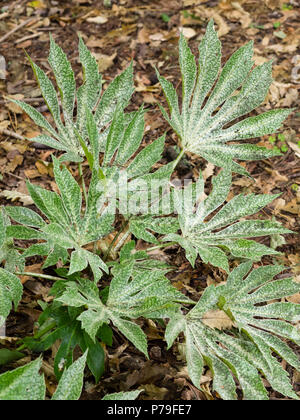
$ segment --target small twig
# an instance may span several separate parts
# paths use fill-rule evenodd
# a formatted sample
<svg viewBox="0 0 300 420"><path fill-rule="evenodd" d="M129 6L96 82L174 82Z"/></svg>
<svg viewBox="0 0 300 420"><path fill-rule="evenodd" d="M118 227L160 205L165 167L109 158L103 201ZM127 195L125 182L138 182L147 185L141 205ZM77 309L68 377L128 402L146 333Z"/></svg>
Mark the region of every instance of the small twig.
<svg viewBox="0 0 300 420"><path fill-rule="evenodd" d="M8 136L13 137L19 140L26 140L25 137L14 132L6 129L1 129L0 127L0 133L4 134Z"/></svg>
<svg viewBox="0 0 300 420"><path fill-rule="evenodd" d="M7 33L1 38L0 39L0 44L10 37L10 36L16 32L20 29L29 24L29 23L33 23L39 19L37 18L31 18L24 21L20 24Z"/></svg>
<svg viewBox="0 0 300 420"><path fill-rule="evenodd" d="M10 176L15 177L15 178L23 181L25 179L21 177L14 174L10 172L6 172L5 174Z"/></svg>
<svg viewBox="0 0 300 420"><path fill-rule="evenodd" d="M9 13L7 12L3 12L5 13L0 14L0 20L3 19L4 19L9 16Z"/></svg>
<svg viewBox="0 0 300 420"><path fill-rule="evenodd" d="M175 242L168 242L166 243L165 243L149 248L144 251L149 252L159 249L164 248L178 244Z"/></svg>
<svg viewBox="0 0 300 420"><path fill-rule="evenodd" d="M25 36L15 41L15 44L18 44L23 42L27 40L33 39L40 36L42 34L36 33L31 35Z"/></svg>
<svg viewBox="0 0 300 420"><path fill-rule="evenodd" d="M56 281L61 281L65 280L65 279L58 277L53 276L39 273L27 272L17 272L14 274L22 276L37 277L46 279Z"/></svg>

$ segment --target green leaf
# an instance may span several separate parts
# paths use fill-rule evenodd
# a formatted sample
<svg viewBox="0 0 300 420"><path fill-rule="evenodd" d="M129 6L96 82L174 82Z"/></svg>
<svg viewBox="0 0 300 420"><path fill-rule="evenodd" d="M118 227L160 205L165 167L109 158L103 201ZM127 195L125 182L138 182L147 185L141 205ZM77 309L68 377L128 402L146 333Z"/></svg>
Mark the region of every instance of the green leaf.
<svg viewBox="0 0 300 420"><path fill-rule="evenodd" d="M179 59L181 71L182 83L182 103L183 101L182 110L183 116L185 121L189 112L189 107L195 84L197 71L195 60L195 58L192 53L188 46L187 42L182 33L181 32L179 43Z"/></svg>
<svg viewBox="0 0 300 420"><path fill-rule="evenodd" d="M24 356L25 358L25 354L22 353L17 351L5 349L0 349L0 366L5 365L6 365L12 362L23 358Z"/></svg>
<svg viewBox="0 0 300 420"><path fill-rule="evenodd" d="M130 321L129 321L122 319L113 317L112 320L113 321L115 325L126 338L139 350L147 357L148 357L147 345L147 337L146 335L138 325Z"/></svg>
<svg viewBox="0 0 300 420"><path fill-rule="evenodd" d="M75 283L68 283L66 290L61 296L55 300L69 306L78 308L84 306L86 309L77 319L81 321L82 327L89 335L94 342L99 329L110 321L142 352L147 356L147 347L146 336L138 325L131 321L142 316L153 318L159 318L168 317L174 314L178 309L178 302L192 302L170 285L169 280L164 277L165 270L157 268L156 270L143 268L133 260L128 262L127 260L122 264L115 264L113 270L113 278L109 290L109 295L105 306L100 298L98 289L92 282L88 281L83 282L79 285Z"/></svg>
<svg viewBox="0 0 300 420"><path fill-rule="evenodd" d="M140 176L148 172L152 167L155 163L161 159L164 148L165 142L165 135L156 140L152 143L144 148L135 158L130 164L127 169L127 174L129 178L133 177Z"/></svg>
<svg viewBox="0 0 300 420"><path fill-rule="evenodd" d="M17 100L9 99L8 97L9 100L19 106L23 111L27 113L30 118L40 127L44 129L49 133L55 138L59 139L59 135L51 125L42 114L33 107L30 105L24 102ZM54 142L56 141L49 137L50 140ZM38 141L35 138L34 141ZM31 141L33 141L32 138ZM64 146L59 146L62 147Z"/></svg>
<svg viewBox="0 0 300 420"><path fill-rule="evenodd" d="M95 118L98 128L101 129L112 120L115 111L118 103L124 108L126 107L132 95L133 91L133 64L131 63L129 67L114 79L103 94L95 112Z"/></svg>
<svg viewBox="0 0 300 420"><path fill-rule="evenodd" d="M62 128L62 124L60 116L60 109L58 100L57 95L55 89L53 85L42 69L33 62L30 57L28 57L35 76L37 80L43 97L46 103L48 108L52 115L56 125L61 129Z"/></svg>
<svg viewBox="0 0 300 420"><path fill-rule="evenodd" d="M61 169L58 161L53 155L54 170L55 180L60 190L62 201L68 215L73 224L78 227L80 224L81 209L82 199L80 187L73 177L70 172L65 166Z"/></svg>
<svg viewBox="0 0 300 420"><path fill-rule="evenodd" d="M119 145L117 154L116 159L116 163L120 165L124 165L135 152L138 148L142 140L144 131L144 111L143 106L136 114L132 120L129 124L124 133L124 136L121 141Z"/></svg>
<svg viewBox="0 0 300 420"><path fill-rule="evenodd" d="M205 34L199 46L199 65L198 76L193 99L191 110L193 117L200 116L200 110L206 96L211 89L217 77L221 62L221 45L217 33L214 28L214 24L213 20L210 20Z"/></svg>
<svg viewBox="0 0 300 420"><path fill-rule="evenodd" d="M39 371L41 367L41 359L36 359L36 360L24 366L0 375L0 400L20 400L25 401L32 400L44 400L46 389L44 377L39 374Z"/></svg>
<svg viewBox="0 0 300 420"><path fill-rule="evenodd" d="M104 166L109 164L115 152L119 146L122 139L124 135L124 114L121 106L119 105L116 109L108 135L105 149L105 153L103 163Z"/></svg>
<svg viewBox="0 0 300 420"><path fill-rule="evenodd" d="M63 109L70 120L72 120L73 116L73 111L75 100L75 93L76 89L75 78L73 71L69 62L65 54L59 46L55 42L50 33L50 52L48 61L53 70L60 93L62 104Z"/></svg>
<svg viewBox="0 0 300 420"><path fill-rule="evenodd" d="M286 344L273 334L274 333L295 342L300 342L300 335L298 330L290 324L284 321L297 321L300 317L300 310L299 305L283 302L269 303L264 306L255 306L259 304L290 296L300 291L300 285L289 278L285 278L280 280L272 280L275 275L282 271L285 268L281 266L264 266L250 272L245 280L243 277L243 273L233 272L229 278L227 283L222 290L223 300L223 311L230 311L240 329L246 332L248 335L258 347L259 351L258 358L255 362L257 367L262 369L267 379L273 388L284 395L288 396L292 398L297 398L285 374L277 360L273 358L271 349L283 357L286 356L288 361L300 371L300 364L296 357ZM243 264L242 268L245 272L250 267ZM281 379L279 381L278 374Z"/></svg>
<svg viewBox="0 0 300 420"><path fill-rule="evenodd" d="M87 334L84 334L84 339L86 347L88 350L87 360L87 364L92 373L95 378L96 383L98 383L100 379L100 378L104 372L105 366L105 355L103 347L101 345L97 339L94 343L91 339Z"/></svg>
<svg viewBox="0 0 300 420"><path fill-rule="evenodd" d="M70 222L69 220L60 197L57 193L49 191L33 184L27 182L27 187L30 195L35 204L41 211L51 222L58 223L64 225Z"/></svg>
<svg viewBox="0 0 300 420"><path fill-rule="evenodd" d="M64 228L59 225L55 223L54 223L46 225L43 229L43 231L51 241L55 243L61 247L66 249L73 248L77 245L76 244L73 239L67 232Z"/></svg>
<svg viewBox="0 0 300 420"><path fill-rule="evenodd" d="M22 285L18 277L0 267L0 325L2 325L6 318L9 314L12 308L12 301L16 309L21 299L23 291Z"/></svg>
<svg viewBox="0 0 300 420"><path fill-rule="evenodd" d="M105 395L105 397L101 399L104 400L109 400L111 401L116 400L114 401L123 400L135 400L140 394L143 390L138 390L136 391L122 392L110 394Z"/></svg>
<svg viewBox="0 0 300 420"><path fill-rule="evenodd" d="M34 229L25 226L19 225L10 225L12 226L7 226L6 231L7 237L9 238L22 239L26 240L37 239L45 239L45 235L38 231Z"/></svg>
<svg viewBox="0 0 300 420"><path fill-rule="evenodd" d="M78 249L74 251L73 251L71 255L70 267L69 270L68 275L71 275L76 272L80 272L84 270L87 267L88 263L83 249Z"/></svg>
<svg viewBox="0 0 300 420"><path fill-rule="evenodd" d="M84 84L78 89L77 96L77 123L79 131L84 135L86 123L85 119L86 113L86 109L91 112L94 108L100 96L102 87L101 76L98 71L98 65L96 60L91 53L87 48L84 43L81 37L79 37L79 53L80 61L82 65L83 69L83 74Z"/></svg>
<svg viewBox="0 0 300 420"><path fill-rule="evenodd" d="M86 363L87 357L87 352L75 362L66 370L64 372L60 380L57 388L51 400L79 400L82 391L83 383L84 371Z"/></svg>
<svg viewBox="0 0 300 420"><path fill-rule="evenodd" d="M35 212L29 209L24 207L10 206L6 206L5 209L6 212L12 219L21 224L28 226L39 228L43 227L45 225L45 221Z"/></svg>
<svg viewBox="0 0 300 420"><path fill-rule="evenodd" d="M0 248L4 245L6 238L6 224L5 222L3 209L1 206L0 211Z"/></svg>

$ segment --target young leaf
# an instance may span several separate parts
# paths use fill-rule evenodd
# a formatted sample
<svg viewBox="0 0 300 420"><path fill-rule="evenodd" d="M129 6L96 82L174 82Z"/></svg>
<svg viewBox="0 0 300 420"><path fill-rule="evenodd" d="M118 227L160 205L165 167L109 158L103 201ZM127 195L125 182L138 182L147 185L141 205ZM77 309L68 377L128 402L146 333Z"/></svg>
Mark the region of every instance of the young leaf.
<svg viewBox="0 0 300 420"><path fill-rule="evenodd" d="M165 270L149 270L143 269L136 265L135 260L130 260L123 263L114 265L113 272L114 276L110 286L108 299L105 306L100 298L98 290L90 281L82 282L80 286L74 283L69 283L65 292L55 300L71 307L80 307L84 306L87 310L81 313L77 319L81 321L82 327L94 341L100 327L110 321L142 352L147 356L147 348L146 337L141 328L136 324L131 321L142 316L153 318L160 318L173 316L178 309L178 302L184 302L189 303L191 301L171 286L170 282L164 276Z"/></svg>

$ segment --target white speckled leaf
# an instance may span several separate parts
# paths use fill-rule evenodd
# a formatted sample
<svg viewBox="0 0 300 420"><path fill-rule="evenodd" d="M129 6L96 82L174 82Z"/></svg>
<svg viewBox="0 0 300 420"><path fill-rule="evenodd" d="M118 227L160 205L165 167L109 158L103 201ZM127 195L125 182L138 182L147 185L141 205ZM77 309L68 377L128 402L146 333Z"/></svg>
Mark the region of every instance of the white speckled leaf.
<svg viewBox="0 0 300 420"><path fill-rule="evenodd" d="M58 86L61 98L62 103L62 107L65 114L72 122L73 116L73 112L75 100L76 85L74 73L65 53L63 51L55 42L53 38L50 33L50 52L48 60L50 65L51 66Z"/></svg>
<svg viewBox="0 0 300 420"><path fill-rule="evenodd" d="M73 401L79 399L82 392L83 385L84 373L88 351L86 353L72 364L68 369L65 369L55 392L52 397L52 400L69 401Z"/></svg>
<svg viewBox="0 0 300 420"><path fill-rule="evenodd" d="M230 251L235 257L258 260L264 255L276 255L276 251L263 245L248 239L263 236L271 235L275 233L290 233L279 222L267 220L239 220L243 218L255 214L275 199L279 195L259 195L251 194L245 195L241 194L234 197L221 208L206 222L206 218L223 204L229 193L231 182L231 172L223 169L217 176L212 179L213 189L211 194L203 200L204 184L201 176L197 183L190 184L183 189L174 189L174 204L178 214L178 219L181 231L181 238L174 232L164 237L163 241L177 241L186 251L186 255L193 266L195 261L195 255L199 254L203 261L221 268L228 272L228 257L224 251Z"/></svg>
<svg viewBox="0 0 300 420"><path fill-rule="evenodd" d="M242 174L247 175L246 170L233 160L256 160L275 156L278 152L254 145L245 144L235 145L226 142L257 137L274 132L279 129L282 123L292 110L278 109L264 113L256 117L251 117L225 128L227 124L250 112L262 103L272 82L271 71L271 62L266 63L251 70L253 65L252 57L253 53L253 45L252 41L241 47L232 55L223 68L217 81L204 106L204 100L212 88L217 77L221 62L221 52L220 43L214 28L213 21L209 21L206 32L199 46L199 63L198 76L194 57L191 52L182 34L179 43L179 59L182 77L182 112L180 113L177 94L171 83L159 75L159 80L167 100L170 111L170 117L162 110L164 116L179 136L181 145L184 150L198 154L214 164Z"/></svg>
<svg viewBox="0 0 300 420"><path fill-rule="evenodd" d="M86 134L86 108L91 112L94 108L100 96L102 88L102 76L99 74L97 61L85 45L81 37L79 37L79 55L80 61L82 65L83 71L83 85L78 89L77 94L77 126L79 131L82 135Z"/></svg>
<svg viewBox="0 0 300 420"><path fill-rule="evenodd" d="M132 321L142 316L149 318L162 318L174 316L179 308L179 302L190 303L191 301L174 288L166 277L164 269L144 269L140 266L136 264L135 260L127 260L120 264L115 264L112 271L113 277L110 285L108 299L105 305L101 301L97 287L90 281L81 281L80 285L73 283L69 283L67 289L57 300L62 303L72 307L84 307L87 309L77 318L82 322L82 326L94 341L97 331L101 325L110 321L142 352L147 356L147 350L146 337L141 328Z"/></svg>
<svg viewBox="0 0 300 420"><path fill-rule="evenodd" d="M82 197L80 188L78 184L73 177L68 169L64 165L61 170L58 160L53 156L54 170L55 180L60 191L61 196L64 207L74 227L78 229L78 227L80 224L81 213Z"/></svg>
<svg viewBox="0 0 300 420"><path fill-rule="evenodd" d="M111 401L116 400L114 401L121 400L135 400L139 395L142 391L143 390L135 390L137 391L122 392L110 394L105 395L105 397L101 399L104 400L109 400Z"/></svg>
<svg viewBox="0 0 300 420"><path fill-rule="evenodd" d="M108 87L103 94L95 112L95 119L97 123L99 129L103 128L104 126L112 120L115 111L118 103L122 105L123 109L126 107L134 91L133 86L133 64L131 63L129 67L123 71L120 75L118 75Z"/></svg>
<svg viewBox="0 0 300 420"><path fill-rule="evenodd" d="M263 266L250 272L244 280L243 278L250 265L245 263L231 273L227 283L221 291L223 298L222 309L231 313L239 327L247 332L259 349L261 359L256 362L259 369L261 362L264 366L263 371L274 389L283 394L292 398L297 398L287 377L285 372L277 361L272 355L271 349L284 358L299 371L300 365L298 358L292 351L277 335L278 335L300 344L300 334L296 327L284 321L296 321L300 319L300 305L287 302L276 302L261 306L255 305L290 296L300 291L300 285L289 278L277 280L271 279L285 268L281 266Z"/></svg>
<svg viewBox="0 0 300 420"><path fill-rule="evenodd" d="M24 366L0 375L0 401L9 400L30 401L44 400L46 389L44 377L38 373L41 367L41 359L36 359L36 360Z"/></svg>
<svg viewBox="0 0 300 420"><path fill-rule="evenodd" d="M68 258L67 249L76 249L71 254L69 273L82 272L89 264L93 272L95 281L98 282L102 275L102 271L108 270L106 265L99 256L91 253L82 247L88 244L100 239L111 231L112 225L115 217L109 206L104 207L101 212L98 206L98 201L101 195L97 188L98 178L97 173L94 169L89 189L85 212L83 216L81 211L82 201L82 195L80 187L65 165L60 169L60 162L53 156L55 180L60 190L60 195L29 183L27 185L30 194L35 204L45 215L49 220L48 224L33 211L19 207L13 208L9 207L7 212L14 220L28 226L14 225L6 227L6 234L8 238L31 239L43 239L48 242L33 245L25 251L25 256L40 255L48 255L43 268L56 264L59 259L65 262ZM29 225L39 229L32 229Z"/></svg>
<svg viewBox="0 0 300 420"><path fill-rule="evenodd" d="M4 269L0 267L0 326L3 324L6 318L9 314L12 308L12 301L16 309L21 299L23 291L22 285L18 277Z"/></svg>
<svg viewBox="0 0 300 420"><path fill-rule="evenodd" d="M166 331L165 337L169 347L182 330L186 336L186 353L188 369L192 380L195 386L199 387L203 364L208 365L213 375L213 387L223 399L236 399L235 384L231 373L239 380L245 399L252 400L269 399L260 377L259 372L263 374L274 389L284 395L294 399L298 399L289 380L287 373L273 355L273 350L299 371L300 365L297 355L278 336L286 338L299 344L300 340L299 331L291 324L285 321L296 320L300 318L300 305L285 303L266 303L271 300L284 298L299 292L300 285L287 278L276 280L272 280L274 276L283 270L283 266L264 266L249 272L252 265L251 261L240 265L231 272L225 285L208 287L193 309L185 316L179 314L169 321ZM204 324L205 314L215 309L224 311L240 329L242 333L237 334L237 330L232 328L230 332L217 330ZM255 306L258 302L261 306Z"/></svg>

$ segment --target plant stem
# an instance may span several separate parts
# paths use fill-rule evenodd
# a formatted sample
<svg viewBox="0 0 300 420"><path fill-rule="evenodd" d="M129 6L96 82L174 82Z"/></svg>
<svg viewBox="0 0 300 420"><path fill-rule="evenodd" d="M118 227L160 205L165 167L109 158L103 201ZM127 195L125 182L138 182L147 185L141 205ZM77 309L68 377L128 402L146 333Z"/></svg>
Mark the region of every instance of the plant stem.
<svg viewBox="0 0 300 420"><path fill-rule="evenodd" d="M83 191L84 196L85 200L85 204L87 205L87 200L88 200L86 188L83 174L82 166L80 162L78 164L79 174L81 179Z"/></svg>
<svg viewBox="0 0 300 420"><path fill-rule="evenodd" d="M66 280L62 278L49 275L37 273L27 272L15 272L16 275L29 276L34 277L38 277L50 280L56 281L63 280L63 281Z"/></svg>
<svg viewBox="0 0 300 420"><path fill-rule="evenodd" d="M175 245L178 243L176 242L167 242L153 247L151 247L145 250L146 252L150 252L158 249L164 248Z"/></svg>
<svg viewBox="0 0 300 420"><path fill-rule="evenodd" d="M129 222L129 220L125 222L118 233L116 234L114 238L110 244L108 249L105 254L103 258L104 261L106 261L114 245L121 234L126 228L128 226Z"/></svg>
<svg viewBox="0 0 300 420"><path fill-rule="evenodd" d="M177 157L174 162L174 170L175 168L185 153L185 150L182 149Z"/></svg>
<svg viewBox="0 0 300 420"><path fill-rule="evenodd" d="M44 335L50 331L56 326L56 322L54 321L53 321L46 327L42 330L37 333L33 336L34 339L38 339L42 337ZM15 350L17 351L21 351L28 347L26 346L28 345L24 344L22 345Z"/></svg>

